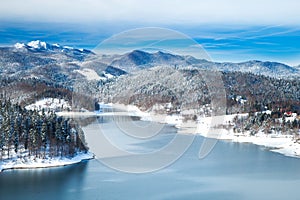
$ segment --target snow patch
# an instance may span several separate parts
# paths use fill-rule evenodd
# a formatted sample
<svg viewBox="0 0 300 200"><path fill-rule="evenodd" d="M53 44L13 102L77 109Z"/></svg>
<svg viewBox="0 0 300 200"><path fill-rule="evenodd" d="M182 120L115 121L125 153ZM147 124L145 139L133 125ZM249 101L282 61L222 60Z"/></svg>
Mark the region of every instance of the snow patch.
<svg viewBox="0 0 300 200"><path fill-rule="evenodd" d="M103 71L104 76L108 79L111 79L115 77L116 76L114 76L111 74L104 72Z"/></svg>
<svg viewBox="0 0 300 200"><path fill-rule="evenodd" d="M20 49L25 47L25 44L23 43L17 43L13 46L17 49Z"/></svg>
<svg viewBox="0 0 300 200"><path fill-rule="evenodd" d="M56 43L51 45L55 47L57 48L60 48L60 45Z"/></svg>
<svg viewBox="0 0 300 200"><path fill-rule="evenodd" d="M64 49L71 49L71 50L75 48L68 46L63 46Z"/></svg>
<svg viewBox="0 0 300 200"><path fill-rule="evenodd" d="M165 119L165 123L172 125L174 125L178 127L180 127L182 125L183 121L183 117L180 115L167 115Z"/></svg>
<svg viewBox="0 0 300 200"><path fill-rule="evenodd" d="M35 40L37 41L32 41L28 43L27 42L27 46L37 49L47 49L47 43L45 42L39 41L41 40Z"/></svg>
<svg viewBox="0 0 300 200"><path fill-rule="evenodd" d="M36 110L40 111L44 109L46 111L53 111L66 110L70 110L71 108L69 102L63 99L53 98L47 98L40 100L36 102L25 107L28 110Z"/></svg>
<svg viewBox="0 0 300 200"><path fill-rule="evenodd" d="M100 77L94 70L87 68L85 68L81 70L75 70L75 72L77 72L81 74L87 78L87 80L106 80L106 78L104 77Z"/></svg>

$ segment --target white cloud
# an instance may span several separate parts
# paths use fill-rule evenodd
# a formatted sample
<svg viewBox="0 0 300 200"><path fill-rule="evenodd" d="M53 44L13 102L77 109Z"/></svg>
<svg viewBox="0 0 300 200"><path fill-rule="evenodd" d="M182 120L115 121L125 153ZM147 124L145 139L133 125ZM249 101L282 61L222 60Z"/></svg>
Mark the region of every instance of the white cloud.
<svg viewBox="0 0 300 200"><path fill-rule="evenodd" d="M169 24L222 23L249 24L285 24L300 25L300 15L298 10L300 6L300 0L263 0L265 1L257 0L146 0L81 0L50 0L46 1L36 0L10 0L8 1L1 1L0 6L0 17L3 19L20 19L40 21L81 22L98 22L105 21L117 23L118 22L161 24Z"/></svg>

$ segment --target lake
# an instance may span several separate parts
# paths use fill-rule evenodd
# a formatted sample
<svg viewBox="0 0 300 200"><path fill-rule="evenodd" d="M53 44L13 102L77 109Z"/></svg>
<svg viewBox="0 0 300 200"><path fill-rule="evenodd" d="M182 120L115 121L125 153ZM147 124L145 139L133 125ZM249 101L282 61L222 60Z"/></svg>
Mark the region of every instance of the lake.
<svg viewBox="0 0 300 200"><path fill-rule="evenodd" d="M197 136L188 150L175 162L164 169L149 173L134 174L117 171L106 166L96 159L69 166L44 169L10 170L0 173L0 199L5 200L50 199L48 200L60 199L69 200L74 199L78 200L83 199L182 199L231 199L300 199L300 159L287 157L267 150L262 147L251 144L243 144L226 141L219 141L208 155L203 159L198 158L199 149L204 139L202 136ZM101 118L101 127L112 136L111 140L116 139L115 143L125 149L138 152L146 152L160 148L172 140L176 134L176 128L169 126L164 126L160 134L148 140L134 140L118 137L118 130L113 124L113 120L106 118ZM146 122L136 121L140 125ZM194 137L185 135L181 137Z"/></svg>

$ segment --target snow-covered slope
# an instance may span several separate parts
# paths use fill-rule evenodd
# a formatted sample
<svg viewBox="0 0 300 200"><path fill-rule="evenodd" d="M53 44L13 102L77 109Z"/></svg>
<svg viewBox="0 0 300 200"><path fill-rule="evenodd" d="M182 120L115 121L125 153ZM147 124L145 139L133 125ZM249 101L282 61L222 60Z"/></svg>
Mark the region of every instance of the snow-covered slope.
<svg viewBox="0 0 300 200"><path fill-rule="evenodd" d="M113 76L124 74L127 73L120 69L111 67L106 64L102 63L92 51L84 49L78 49L57 44L50 44L39 40L26 43L17 43L11 47L0 47L0 76L12 78L17 80L22 79L36 78L42 81L54 83L62 85L67 88L71 88L74 81L78 78L85 78L88 82L89 77L79 72L86 71L95 71L95 76L103 77L103 81L109 79Z"/></svg>

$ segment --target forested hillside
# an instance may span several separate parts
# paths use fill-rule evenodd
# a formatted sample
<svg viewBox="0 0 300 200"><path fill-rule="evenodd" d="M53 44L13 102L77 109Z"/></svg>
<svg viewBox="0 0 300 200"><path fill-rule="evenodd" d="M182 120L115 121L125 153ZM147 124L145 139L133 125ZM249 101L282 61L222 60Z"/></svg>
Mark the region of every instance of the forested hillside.
<svg viewBox="0 0 300 200"><path fill-rule="evenodd" d="M212 71L205 71L200 69L194 68L177 69L170 67L153 67L155 68L145 69L128 75L122 76L115 80L108 83L101 87L98 96L100 101L109 102L117 102L127 104L134 104L147 110L157 103L163 104L170 102L178 107L182 109L196 109L203 105L211 103L211 98L207 86L202 76L208 73L215 73ZM227 109L227 113L248 112L254 112L263 110L267 108L274 110L278 109L289 110L299 112L300 98L300 81L295 79L293 80L282 79L249 73L235 72L221 72L221 80L210 80L213 81L222 81L226 92Z"/></svg>
<svg viewBox="0 0 300 200"><path fill-rule="evenodd" d="M39 112L37 111L26 110L17 104L12 104L9 100L1 99L0 102L0 148L1 152L0 156L1 160L4 159L10 158L12 154L16 155L24 159L28 157L45 158L61 156L67 157L71 157L75 155L79 152L86 152L87 148L85 144L84 135L79 126L71 119L66 119L58 116L52 112L45 113L44 111Z"/></svg>

